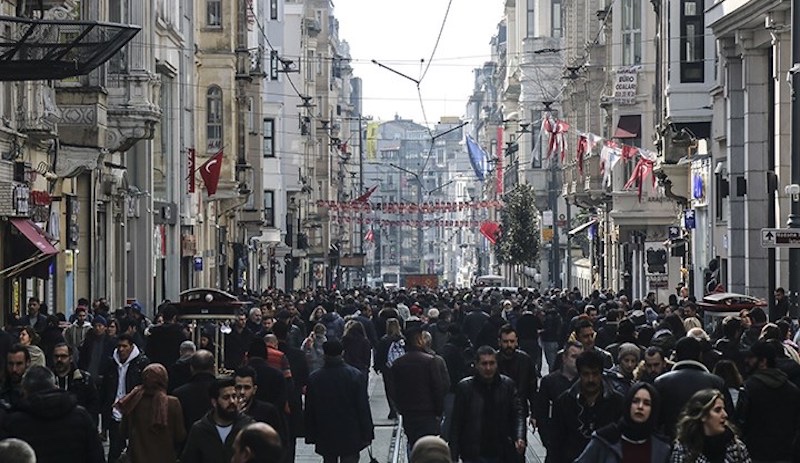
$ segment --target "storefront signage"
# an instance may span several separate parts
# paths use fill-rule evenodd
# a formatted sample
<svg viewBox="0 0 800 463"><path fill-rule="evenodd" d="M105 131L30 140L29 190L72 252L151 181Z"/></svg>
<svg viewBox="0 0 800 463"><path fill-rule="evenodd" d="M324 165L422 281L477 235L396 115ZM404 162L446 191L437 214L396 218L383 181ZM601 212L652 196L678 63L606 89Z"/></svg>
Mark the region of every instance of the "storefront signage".
<svg viewBox="0 0 800 463"><path fill-rule="evenodd" d="M618 105L632 105L636 104L636 100L638 84L638 76L639 66L634 66L632 67L624 67L617 69L615 78L614 89L614 102Z"/></svg>

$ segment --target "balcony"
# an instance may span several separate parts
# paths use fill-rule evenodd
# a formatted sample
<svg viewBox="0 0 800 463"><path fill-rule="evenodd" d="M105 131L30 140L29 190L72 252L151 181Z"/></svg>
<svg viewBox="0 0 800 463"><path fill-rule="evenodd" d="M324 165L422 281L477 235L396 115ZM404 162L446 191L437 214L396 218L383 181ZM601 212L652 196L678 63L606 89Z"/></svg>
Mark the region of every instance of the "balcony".
<svg viewBox="0 0 800 463"><path fill-rule="evenodd" d="M26 87L25 91L20 91L20 101L18 109L18 122L19 131L26 134L30 137L39 140L56 138L56 124L61 120L62 114L56 102L55 90L43 81L20 84Z"/></svg>

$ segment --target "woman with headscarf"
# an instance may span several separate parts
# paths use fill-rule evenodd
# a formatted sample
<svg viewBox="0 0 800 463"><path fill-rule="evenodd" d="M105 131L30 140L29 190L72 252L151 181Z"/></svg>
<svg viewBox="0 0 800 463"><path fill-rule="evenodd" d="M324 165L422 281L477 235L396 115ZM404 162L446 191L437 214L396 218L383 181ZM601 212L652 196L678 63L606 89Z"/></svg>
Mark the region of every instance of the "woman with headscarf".
<svg viewBox="0 0 800 463"><path fill-rule="evenodd" d="M670 445L666 439L655 433L655 428L658 421L658 415L660 398L657 391L652 385L645 383L636 383L630 389L625 397L624 405L621 419L594 432L589 443L580 456L576 459L576 463L625 463L629 462L644 463L666 463L670 454Z"/></svg>
<svg viewBox="0 0 800 463"><path fill-rule="evenodd" d="M671 463L750 463L751 459L745 445L737 436L731 426L725 407L725 398L720 390L712 389L704 389L694 394L685 405L678 421L675 445L670 459Z"/></svg>
<svg viewBox="0 0 800 463"><path fill-rule="evenodd" d="M182 409L179 400L175 397L167 395L168 375L166 368L162 364L155 363L147 366L142 372L142 383L117 402L116 407L124 414L120 432L128 441L127 453L133 463L174 463L178 457L177 450L186 437Z"/></svg>

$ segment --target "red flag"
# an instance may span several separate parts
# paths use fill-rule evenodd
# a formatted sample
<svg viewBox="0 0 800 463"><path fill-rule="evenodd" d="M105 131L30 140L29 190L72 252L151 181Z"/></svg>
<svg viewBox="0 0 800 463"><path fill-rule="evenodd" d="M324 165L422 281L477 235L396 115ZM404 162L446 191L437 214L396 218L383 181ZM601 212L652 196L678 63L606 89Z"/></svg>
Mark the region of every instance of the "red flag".
<svg viewBox="0 0 800 463"><path fill-rule="evenodd" d="M365 193L355 199L354 202L359 203L363 203L367 202L372 194L377 190L378 186L377 184L372 187L368 189Z"/></svg>
<svg viewBox="0 0 800 463"><path fill-rule="evenodd" d="M481 224L479 230L480 232L490 243L495 244L500 233L500 225L496 222L490 221L486 221Z"/></svg>
<svg viewBox="0 0 800 463"><path fill-rule="evenodd" d="M222 164L223 151L221 150L200 166L200 174L205 184L209 197L215 194L218 186Z"/></svg>
<svg viewBox="0 0 800 463"><path fill-rule="evenodd" d="M374 242L375 238L374 233L372 229L369 229L364 238L365 241L370 242Z"/></svg>

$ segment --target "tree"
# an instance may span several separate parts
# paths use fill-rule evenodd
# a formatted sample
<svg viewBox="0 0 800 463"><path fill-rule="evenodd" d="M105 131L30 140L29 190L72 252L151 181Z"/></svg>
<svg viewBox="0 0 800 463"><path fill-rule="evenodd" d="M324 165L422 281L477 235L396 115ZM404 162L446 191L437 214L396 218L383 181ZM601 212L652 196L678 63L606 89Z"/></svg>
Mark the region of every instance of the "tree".
<svg viewBox="0 0 800 463"><path fill-rule="evenodd" d="M530 265L538 261L540 244L539 213L535 205L535 196L532 187L528 184L521 184L506 195L504 207L501 212L501 231L500 236L495 245L495 253L499 262L517 265Z"/></svg>

